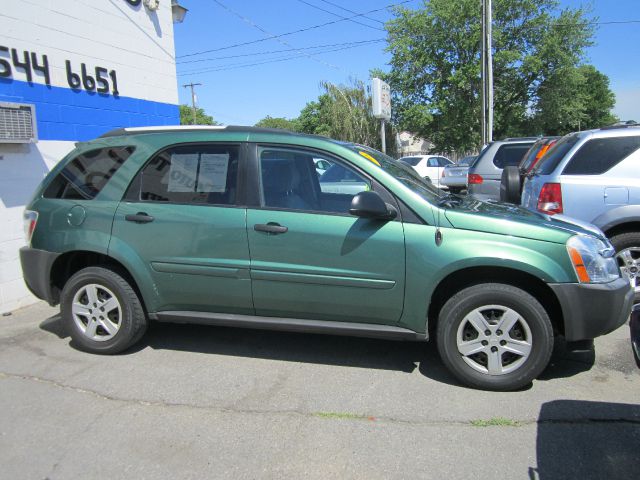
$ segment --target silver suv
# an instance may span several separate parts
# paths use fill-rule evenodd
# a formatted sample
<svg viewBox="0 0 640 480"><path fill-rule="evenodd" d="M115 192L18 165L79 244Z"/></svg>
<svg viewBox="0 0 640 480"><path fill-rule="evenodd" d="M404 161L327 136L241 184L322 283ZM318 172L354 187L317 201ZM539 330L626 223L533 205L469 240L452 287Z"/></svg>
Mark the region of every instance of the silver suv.
<svg viewBox="0 0 640 480"><path fill-rule="evenodd" d="M640 301L640 126L616 126L570 134L560 140L551 148L525 180L521 201L523 207L551 215L561 214L594 224L604 232L615 248L618 261L622 271L629 279L636 292L636 303Z"/></svg>
<svg viewBox="0 0 640 480"><path fill-rule="evenodd" d="M485 148L469 169L468 176L468 193L481 200L499 200L502 172L505 167L518 165L520 161L529 149L539 139L535 137L524 137L522 138L508 138L504 140L492 142Z"/></svg>

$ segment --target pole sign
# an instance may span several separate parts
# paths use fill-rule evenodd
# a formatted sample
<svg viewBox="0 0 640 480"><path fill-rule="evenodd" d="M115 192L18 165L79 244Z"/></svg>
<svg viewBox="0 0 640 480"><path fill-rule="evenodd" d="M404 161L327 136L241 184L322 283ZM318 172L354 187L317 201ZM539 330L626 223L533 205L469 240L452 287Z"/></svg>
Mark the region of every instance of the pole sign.
<svg viewBox="0 0 640 480"><path fill-rule="evenodd" d="M372 101L373 117L385 120L390 120L391 116L391 105L390 86L378 78L372 78Z"/></svg>

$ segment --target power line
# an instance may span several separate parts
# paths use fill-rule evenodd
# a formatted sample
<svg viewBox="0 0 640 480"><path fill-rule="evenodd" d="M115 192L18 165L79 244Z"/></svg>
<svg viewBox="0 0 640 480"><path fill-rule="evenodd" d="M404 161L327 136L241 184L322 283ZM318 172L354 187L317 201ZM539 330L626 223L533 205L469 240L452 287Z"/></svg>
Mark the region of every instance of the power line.
<svg viewBox="0 0 640 480"><path fill-rule="evenodd" d="M285 56L254 63L242 63L242 62L234 64L217 66L200 70L191 71L178 73L178 76L194 75L199 74L231 70L273 63L277 63L306 57L305 53L299 55L289 56ZM319 54L324 53L329 53L354 48L354 46L349 46L325 50L315 53Z"/></svg>
<svg viewBox="0 0 640 480"><path fill-rule="evenodd" d="M335 7L347 12L354 14L358 13L354 11L340 5L327 0L319 0L325 3ZM380 23L382 26L385 23L377 19L365 16L363 16L363 18Z"/></svg>
<svg viewBox="0 0 640 480"><path fill-rule="evenodd" d="M384 29L377 27L372 26L352 19L348 19L348 18L318 6L310 3L305 0L296 0L299 2L311 7L342 19L348 20L353 23L373 29L380 31L384 31Z"/></svg>
<svg viewBox="0 0 640 480"><path fill-rule="evenodd" d="M627 24L631 24L640 23L640 20L627 20L625 21L609 21L599 22L601 21L595 22L581 22L573 24L566 24L556 23L551 26L559 26L578 27L588 25L608 25Z"/></svg>
<svg viewBox="0 0 640 480"><path fill-rule="evenodd" d="M273 34L260 26L248 18L233 10L224 4L219 0L213 0L213 2L217 4L228 12L237 17L252 27L269 36L273 37ZM313 55L299 51L299 53L302 53L310 59L317 62L334 69L341 69L341 68L333 64L327 62L323 60L315 58ZM294 48L288 43L280 38L274 38L277 42L283 45Z"/></svg>
<svg viewBox="0 0 640 480"><path fill-rule="evenodd" d="M182 58L229 49L252 44L258 43L269 40L304 32L343 22L349 19L360 17L373 13L386 10L386 9L408 3L414 0L404 0L402 1L388 5L384 7L353 15L344 19L339 19L284 33L256 40L238 43L222 47L192 53L178 56L176 58Z"/></svg>
<svg viewBox="0 0 640 480"><path fill-rule="evenodd" d="M292 48L276 50L255 52L253 53L241 54L206 58L204 59L188 60L177 62L175 63L179 65L204 62L209 61L221 60L238 58L252 56L286 52L302 50L309 50L329 47L346 46L356 46L364 44L376 43L386 41L385 37L384 38L374 39L351 42L344 42L332 44L327 44L296 48Z"/></svg>

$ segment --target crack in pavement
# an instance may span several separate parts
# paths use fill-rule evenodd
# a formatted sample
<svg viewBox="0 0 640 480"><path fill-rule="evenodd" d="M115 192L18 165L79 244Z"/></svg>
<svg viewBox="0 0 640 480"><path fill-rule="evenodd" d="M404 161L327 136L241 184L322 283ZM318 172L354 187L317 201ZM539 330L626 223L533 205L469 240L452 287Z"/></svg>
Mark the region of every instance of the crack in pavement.
<svg viewBox="0 0 640 480"><path fill-rule="evenodd" d="M474 419L466 420L432 421L411 420L390 416L360 415L320 415L327 412L309 412L293 409L275 410L240 408L236 408L175 402L141 400L107 395L94 390L67 385L54 380L28 375L22 375L5 372L0 372L0 379L6 379L27 380L86 395L90 395L106 401L150 407L185 408L216 411L220 413L283 415L294 415L306 418L322 418L340 420L379 422L412 426L464 427L473 428L493 428L498 427L502 425L479 426L472 423ZM516 428L527 426L545 424L576 425L619 424L640 425L640 418L586 418L569 418L522 420L512 420L518 425L510 425L505 428Z"/></svg>

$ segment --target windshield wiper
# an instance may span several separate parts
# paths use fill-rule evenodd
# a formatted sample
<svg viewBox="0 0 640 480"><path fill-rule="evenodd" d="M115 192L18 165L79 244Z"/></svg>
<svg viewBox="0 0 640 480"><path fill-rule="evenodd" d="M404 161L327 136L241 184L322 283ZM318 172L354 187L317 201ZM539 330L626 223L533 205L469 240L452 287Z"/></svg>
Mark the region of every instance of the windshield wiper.
<svg viewBox="0 0 640 480"><path fill-rule="evenodd" d="M462 196L451 193L446 193L446 195L440 198L438 202L438 206L442 207L451 208L456 207L454 206L461 204L463 200Z"/></svg>

